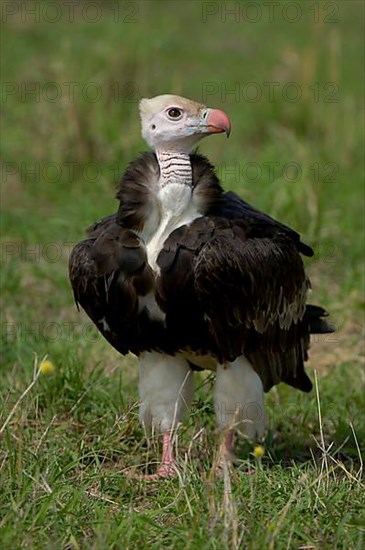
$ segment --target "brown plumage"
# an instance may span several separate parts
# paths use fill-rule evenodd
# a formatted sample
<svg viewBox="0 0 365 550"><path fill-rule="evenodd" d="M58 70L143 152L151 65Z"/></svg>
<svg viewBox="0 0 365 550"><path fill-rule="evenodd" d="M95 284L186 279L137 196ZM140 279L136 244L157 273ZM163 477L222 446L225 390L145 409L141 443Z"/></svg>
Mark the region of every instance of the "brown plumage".
<svg viewBox="0 0 365 550"><path fill-rule="evenodd" d="M248 355L263 381L265 392L281 380L303 391L311 390L311 384L304 370L309 342L310 327L306 316L306 295L309 284L298 249L310 256L312 250L302 243L296 232L256 210L232 193L224 193L210 163L201 155L191 154L194 192L200 199L203 215L191 223L175 230L166 241L158 257L160 276L156 277L148 264L145 245L136 232L144 225L154 205L153 190L159 176L157 159L153 153L145 153L129 166L121 181L117 197L121 200L119 212L93 225L88 231L88 239L76 246L70 258L70 276L76 300L85 310L108 341L122 353L132 352L138 355L147 349L158 349L167 353L188 349L201 354L211 354L220 361L231 361L241 354ZM138 308L138 299L151 292L155 294L157 302L166 316L166 322L151 319L146 310ZM317 318L323 317L326 313L319 308ZM321 327L329 331L329 324Z"/></svg>
<svg viewBox="0 0 365 550"><path fill-rule="evenodd" d="M140 101L142 136L156 152L144 153L127 167L118 191L119 210L89 228L87 238L75 247L70 258L70 278L76 302L83 308L110 344L122 354L132 352L138 356L139 367L140 417L145 428L155 428L163 433L162 463L157 472L146 479L175 475L177 466L172 451L171 437L193 398L193 370L207 368L216 372L214 400L217 422L226 435L221 452L222 461L231 457L233 432L236 427L250 439L261 438L265 428L263 393L282 381L303 391L309 391L313 385L304 370L311 333L333 331L325 319L326 313L322 308L305 304L309 284L300 255L313 256L312 248L302 242L298 233L248 204L232 192L224 192L211 164L203 156L189 153L197 141L207 135L225 132L228 137L231 128L228 116L223 112L178 96L164 95Z"/></svg>

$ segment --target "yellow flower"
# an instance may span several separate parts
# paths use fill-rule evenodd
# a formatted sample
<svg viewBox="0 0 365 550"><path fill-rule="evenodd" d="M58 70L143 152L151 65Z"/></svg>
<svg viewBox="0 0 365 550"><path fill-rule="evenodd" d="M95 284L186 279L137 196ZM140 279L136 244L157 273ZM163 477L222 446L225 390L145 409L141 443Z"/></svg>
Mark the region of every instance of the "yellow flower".
<svg viewBox="0 0 365 550"><path fill-rule="evenodd" d="M254 447L253 454L256 459L260 460L263 456L265 452L265 448L260 445L258 445Z"/></svg>
<svg viewBox="0 0 365 550"><path fill-rule="evenodd" d="M40 362L39 366L39 370L41 374L48 375L52 374L54 372L55 368L54 364L49 360L48 359L44 359Z"/></svg>

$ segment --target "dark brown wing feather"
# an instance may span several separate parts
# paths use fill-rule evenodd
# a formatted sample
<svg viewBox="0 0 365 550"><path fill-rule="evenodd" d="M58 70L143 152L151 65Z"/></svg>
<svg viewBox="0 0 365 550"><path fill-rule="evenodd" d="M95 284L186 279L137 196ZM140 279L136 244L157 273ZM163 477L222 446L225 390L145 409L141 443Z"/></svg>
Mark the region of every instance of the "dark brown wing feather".
<svg viewBox="0 0 365 550"><path fill-rule="evenodd" d="M162 306L171 312L169 320L178 326L178 321L174 316L174 311L180 310L182 318L187 318L187 310L195 313L195 317L204 319L205 325L199 328L195 320L190 329L180 325L180 331L189 333L188 338L198 347L191 332L198 332L199 342L206 342L210 350L220 361L231 360L242 354L249 356L263 381L265 390L282 380L305 391L310 390L311 384L304 372L304 366L309 340L308 326L304 319L306 293L309 285L301 259L295 245L286 234L279 230L273 230L270 237L256 237L252 226L243 220L232 220L216 217L203 217L194 221L191 225L180 228L171 234L158 258L161 274L157 286L158 297ZM207 327L211 337L210 341L206 333Z"/></svg>
<svg viewBox="0 0 365 550"><path fill-rule="evenodd" d="M138 309L138 296L144 296L153 290L154 284L154 275L148 264L145 247L135 233L116 224L114 215L89 228L89 238L76 245L71 254L69 265L69 275L76 302L82 307L108 341L119 351L124 354L130 351L139 352L140 346L148 345L141 337L141 332L145 317Z"/></svg>

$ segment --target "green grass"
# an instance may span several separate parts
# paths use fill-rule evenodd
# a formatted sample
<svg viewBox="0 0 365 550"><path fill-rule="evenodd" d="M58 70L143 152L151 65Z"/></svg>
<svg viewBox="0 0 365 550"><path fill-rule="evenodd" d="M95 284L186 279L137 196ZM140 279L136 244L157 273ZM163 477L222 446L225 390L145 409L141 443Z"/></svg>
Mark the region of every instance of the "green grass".
<svg viewBox="0 0 365 550"><path fill-rule="evenodd" d="M363 348L363 143L363 6L362 2L301 3L302 17L291 24L282 15L287 3L282 1L272 22L266 9L255 24L242 19L247 2L241 2L239 20L224 19L223 3L207 3L219 12L202 20L208 5L200 2L172 3L150 1L120 4L119 21L115 22L115 2L102 2L100 21L90 23L77 8L71 24L64 8L60 22L50 23L52 12L41 12L39 23L19 13L2 18L2 99L2 275L1 427L7 422L0 439L0 548L128 549L141 548L363 548L365 539L364 488L360 448L365 440ZM234 189L254 204L301 231L304 240L313 246L317 255L306 263L313 287L311 301L329 308L337 334L315 339L308 368L312 380L317 369L319 399L280 385L266 396L268 425L263 462L254 461L250 444L239 443L240 466L218 480L213 474L217 445L213 411L211 377L199 376L193 410L179 433L180 479L149 484L128 477L127 469L142 471L160 456L157 440L148 445L138 421L137 369L135 357L121 358L99 337L84 314L76 312L67 278L67 260L71 244L80 240L87 225L114 210L117 175L145 147L140 136L137 99L171 91L223 109L231 116L233 131L229 142L218 136L202 142L200 150L214 162L226 188ZM40 375L24 397L18 401L37 375L38 363L47 353L56 367L53 376ZM320 22L337 5L339 22L316 23L311 6L321 5ZM299 101L291 102L282 94L290 81L303 93ZM103 93L98 101L88 101L85 92L90 81ZM257 102L249 102L247 83L253 83L263 94ZM53 81L63 96L57 102L47 100ZM275 82L275 100L271 102L264 82ZM74 102L68 96L66 82L76 82ZM41 91L39 99L24 91L33 86ZM2 9L11 9L19 3L2 2ZM223 91L239 90L239 99ZM327 102L329 92L339 101ZM302 172L297 179L292 166Z"/></svg>

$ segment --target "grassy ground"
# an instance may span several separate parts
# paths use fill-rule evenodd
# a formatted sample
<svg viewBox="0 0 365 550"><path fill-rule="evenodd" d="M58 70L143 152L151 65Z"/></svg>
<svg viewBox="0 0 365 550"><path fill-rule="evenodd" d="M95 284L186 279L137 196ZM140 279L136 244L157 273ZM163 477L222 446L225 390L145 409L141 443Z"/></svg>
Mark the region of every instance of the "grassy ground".
<svg viewBox="0 0 365 550"><path fill-rule="evenodd" d="M364 492L360 446L364 443L364 378L362 350L363 311L363 115L362 2L312 2L280 3L272 13L266 3L173 2L100 2L77 2L72 11L71 4L38 2L21 3L3 1L2 6L3 117L2 164L2 326L0 450L0 548L128 549L141 548L363 548L365 539ZM156 441L148 447L138 422L137 370L134 357L120 358L96 333L86 317L75 309L67 278L67 259L71 245L81 239L86 226L115 209L114 184L127 162L145 147L139 135L137 99L171 91L225 109L232 119L233 131L228 143L218 136L203 143L200 149L215 163L224 185L297 229L316 250L315 259L306 262L313 286L312 300L329 308L337 334L315 339L308 369L313 380L317 370L318 394L303 395L287 387L277 387L267 397L268 429L263 460L254 460L249 444L240 443L241 466L217 480L213 474L216 444L211 396L212 378L200 376L191 416L179 433L180 479L147 485L126 476L127 467L141 468L159 455ZM56 367L53 375L38 374L39 363L47 353ZM234 16L225 10L234 5Z"/></svg>

